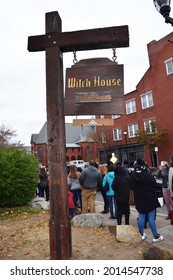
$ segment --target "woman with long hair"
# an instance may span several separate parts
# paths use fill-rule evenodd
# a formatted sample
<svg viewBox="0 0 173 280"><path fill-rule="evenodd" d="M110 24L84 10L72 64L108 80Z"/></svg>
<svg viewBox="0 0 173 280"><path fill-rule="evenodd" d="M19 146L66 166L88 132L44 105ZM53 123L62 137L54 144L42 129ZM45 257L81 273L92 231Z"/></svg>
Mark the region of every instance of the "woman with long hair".
<svg viewBox="0 0 173 280"><path fill-rule="evenodd" d="M76 207L82 209L82 205L81 190L81 186L79 181L79 177L81 173L77 171L77 169L76 165L71 165L70 167L70 171L67 177L67 181L69 188L70 186L70 191L73 193L74 201Z"/></svg>

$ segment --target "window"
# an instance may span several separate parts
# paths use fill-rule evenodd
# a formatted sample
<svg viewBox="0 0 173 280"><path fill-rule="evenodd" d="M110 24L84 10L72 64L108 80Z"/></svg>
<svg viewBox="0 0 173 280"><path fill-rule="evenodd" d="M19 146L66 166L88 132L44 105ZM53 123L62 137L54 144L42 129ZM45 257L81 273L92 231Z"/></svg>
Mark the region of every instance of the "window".
<svg viewBox="0 0 173 280"><path fill-rule="evenodd" d="M136 112L136 104L135 99L131 100L130 100L126 102L126 114L130 114Z"/></svg>
<svg viewBox="0 0 173 280"><path fill-rule="evenodd" d="M144 128L147 132L151 133L155 132L156 128L154 125L154 127L150 124L155 123L156 123L156 119L154 118L146 120L144 122Z"/></svg>
<svg viewBox="0 0 173 280"><path fill-rule="evenodd" d="M129 138L135 137L135 134L138 130L138 124L130 124L132 125L128 125L128 130Z"/></svg>
<svg viewBox="0 0 173 280"><path fill-rule="evenodd" d="M164 62L166 67L166 71L167 75L169 75L173 73L173 63L172 59L172 58L165 61Z"/></svg>
<svg viewBox="0 0 173 280"><path fill-rule="evenodd" d="M120 115L112 115L112 119L115 119L120 118Z"/></svg>
<svg viewBox="0 0 173 280"><path fill-rule="evenodd" d="M148 93L141 95L141 99L142 109L149 108L147 107L152 107L153 105L153 99L152 92L148 92Z"/></svg>
<svg viewBox="0 0 173 280"><path fill-rule="evenodd" d="M104 119L104 115L100 115L100 119Z"/></svg>
<svg viewBox="0 0 173 280"><path fill-rule="evenodd" d="M113 131L113 140L115 141L123 139L122 138L122 129L120 128L115 128Z"/></svg>

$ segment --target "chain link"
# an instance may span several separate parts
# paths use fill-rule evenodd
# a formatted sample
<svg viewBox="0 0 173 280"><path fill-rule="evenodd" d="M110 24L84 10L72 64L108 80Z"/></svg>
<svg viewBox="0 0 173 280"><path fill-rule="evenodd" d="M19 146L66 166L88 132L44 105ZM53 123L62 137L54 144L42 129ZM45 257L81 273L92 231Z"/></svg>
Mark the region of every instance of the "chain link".
<svg viewBox="0 0 173 280"><path fill-rule="evenodd" d="M113 52L113 57L112 58L113 62L117 63L116 58L117 60L116 52L116 48L112 48Z"/></svg>
<svg viewBox="0 0 173 280"><path fill-rule="evenodd" d="M112 58L113 62L117 63L116 59L117 60L116 52L116 48L112 48L113 52L113 57ZM77 58L76 51L73 51L74 59L73 58L73 62L75 65L78 61Z"/></svg>
<svg viewBox="0 0 173 280"><path fill-rule="evenodd" d="M73 62L75 65L78 61L76 55L76 51L73 51L74 59L73 58Z"/></svg>

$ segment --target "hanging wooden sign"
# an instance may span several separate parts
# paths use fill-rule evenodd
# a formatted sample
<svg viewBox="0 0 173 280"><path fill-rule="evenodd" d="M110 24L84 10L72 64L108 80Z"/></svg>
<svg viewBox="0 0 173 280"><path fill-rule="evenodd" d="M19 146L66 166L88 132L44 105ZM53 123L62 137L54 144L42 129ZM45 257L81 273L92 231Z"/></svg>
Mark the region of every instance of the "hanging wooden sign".
<svg viewBox="0 0 173 280"><path fill-rule="evenodd" d="M66 76L65 99L65 115L88 115L117 114L124 114L124 84L123 65L119 65L111 61L107 58L95 58L93 59L82 60L71 67L66 69Z"/></svg>

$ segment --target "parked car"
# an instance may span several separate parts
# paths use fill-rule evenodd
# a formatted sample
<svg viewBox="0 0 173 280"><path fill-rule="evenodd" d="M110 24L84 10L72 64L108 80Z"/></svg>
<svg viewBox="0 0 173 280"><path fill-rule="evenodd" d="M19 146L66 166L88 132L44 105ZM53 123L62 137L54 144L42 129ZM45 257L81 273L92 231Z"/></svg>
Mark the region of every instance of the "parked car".
<svg viewBox="0 0 173 280"><path fill-rule="evenodd" d="M81 168L83 170L88 164L89 163L82 161L84 160L73 160L69 162L69 165L75 165L78 167L76 168Z"/></svg>

